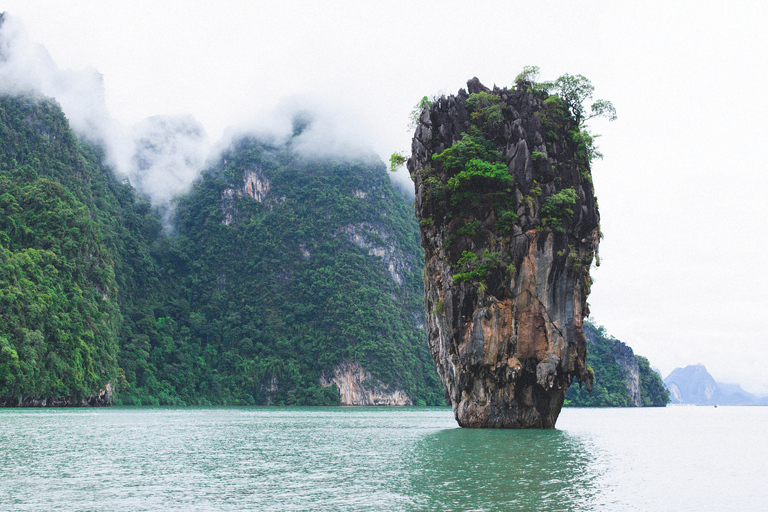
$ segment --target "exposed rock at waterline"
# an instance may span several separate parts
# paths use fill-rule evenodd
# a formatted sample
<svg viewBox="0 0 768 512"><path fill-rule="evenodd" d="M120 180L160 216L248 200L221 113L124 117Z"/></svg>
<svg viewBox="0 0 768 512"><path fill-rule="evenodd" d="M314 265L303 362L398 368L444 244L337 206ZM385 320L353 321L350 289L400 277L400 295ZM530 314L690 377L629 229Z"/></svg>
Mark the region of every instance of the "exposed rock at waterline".
<svg viewBox="0 0 768 512"><path fill-rule="evenodd" d="M323 386L337 385L340 393L340 405L353 406L368 406L373 405L396 406L409 406L413 404L409 396L401 390L393 390L375 378L357 362L349 362L345 361L333 368L333 373L327 376L323 374L319 382Z"/></svg>
<svg viewBox="0 0 768 512"><path fill-rule="evenodd" d="M79 400L75 399L71 396L59 397L39 397L27 396L12 398L8 398L4 400L0 400L0 407L71 407L75 406L86 407L102 407L112 405L113 395L111 382L106 384L105 389L100 390L97 394L89 395Z"/></svg>

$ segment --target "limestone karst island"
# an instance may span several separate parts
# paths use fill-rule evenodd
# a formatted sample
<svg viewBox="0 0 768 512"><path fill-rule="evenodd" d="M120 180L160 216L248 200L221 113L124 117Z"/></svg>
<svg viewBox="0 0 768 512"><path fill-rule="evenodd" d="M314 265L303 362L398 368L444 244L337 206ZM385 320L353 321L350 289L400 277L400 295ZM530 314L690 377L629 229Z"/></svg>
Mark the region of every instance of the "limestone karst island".
<svg viewBox="0 0 768 512"><path fill-rule="evenodd" d="M414 136L408 168L416 186L416 210L425 257L425 303L429 348L458 423L466 427L553 428L566 392L574 377L591 389L593 377L586 365L586 342L582 326L591 282L589 271L599 243L599 216L590 173L590 139L579 130L579 122L561 97L536 89L535 84L521 77L515 90L486 88L475 77L456 96L442 97L424 107Z"/></svg>

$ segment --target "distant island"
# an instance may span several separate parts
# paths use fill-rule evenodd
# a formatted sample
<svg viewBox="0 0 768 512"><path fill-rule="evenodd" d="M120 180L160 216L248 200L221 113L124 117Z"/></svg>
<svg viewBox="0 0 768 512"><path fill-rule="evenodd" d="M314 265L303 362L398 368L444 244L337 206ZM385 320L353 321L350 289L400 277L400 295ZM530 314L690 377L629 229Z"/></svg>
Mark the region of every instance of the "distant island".
<svg viewBox="0 0 768 512"><path fill-rule="evenodd" d="M768 397L760 397L744 391L739 384L718 383L709 373L703 364L697 364L675 369L663 380L669 390L671 404L694 405L768 405Z"/></svg>

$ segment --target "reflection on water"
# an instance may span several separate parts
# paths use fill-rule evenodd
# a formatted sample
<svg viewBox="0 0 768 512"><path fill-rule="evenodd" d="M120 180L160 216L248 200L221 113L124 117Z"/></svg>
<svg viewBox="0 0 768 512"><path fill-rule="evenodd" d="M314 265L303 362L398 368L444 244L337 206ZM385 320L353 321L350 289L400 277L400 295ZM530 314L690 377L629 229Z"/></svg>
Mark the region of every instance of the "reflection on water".
<svg viewBox="0 0 768 512"><path fill-rule="evenodd" d="M554 430L497 430L451 429L437 432L426 436L418 442L410 469L412 485L419 507L428 510L536 510L540 511L589 510L596 490L594 484L597 473L592 447L565 432Z"/></svg>
<svg viewBox="0 0 768 512"><path fill-rule="evenodd" d="M0 511L245 511L529 511L683 511L720 510L763 511L768 500L766 478L768 407L566 410L561 415L557 430L533 431L458 429L450 408L249 408L0 409Z"/></svg>
<svg viewBox="0 0 768 512"><path fill-rule="evenodd" d="M0 511L13 510L53 511L58 510L119 511L181 510L194 511L256 510L265 511L320 510L336 511L419 510L411 496L408 468L416 441L425 435L455 425L450 409L330 408L135 408L43 410L0 410Z"/></svg>

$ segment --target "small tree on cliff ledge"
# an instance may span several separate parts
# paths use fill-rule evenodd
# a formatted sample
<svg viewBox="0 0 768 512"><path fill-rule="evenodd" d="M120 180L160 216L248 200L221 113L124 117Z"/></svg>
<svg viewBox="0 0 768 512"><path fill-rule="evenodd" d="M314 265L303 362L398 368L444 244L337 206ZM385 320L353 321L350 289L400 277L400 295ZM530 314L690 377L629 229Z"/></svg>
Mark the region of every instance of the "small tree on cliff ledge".
<svg viewBox="0 0 768 512"><path fill-rule="evenodd" d="M574 115L578 126L582 128L585 122L590 119L597 117L606 117L609 121L613 121L617 118L615 109L610 101L599 99L593 102L590 107L590 114L586 115L585 102L591 98L594 91L594 87L588 79L582 75L570 75L566 73L553 82L546 84L547 88L553 92L557 93L563 101L567 103Z"/></svg>
<svg viewBox="0 0 768 512"><path fill-rule="evenodd" d="M545 102L545 104L557 98L567 106L574 119L577 129L572 132L572 138L579 148L584 160L588 163L603 156L599 151L593 140L600 135L590 133L586 126L588 120L598 117L604 117L613 122L617 117L615 108L610 101L601 99L596 100L587 107L586 102L592 98L594 91L594 87L588 79L582 75L571 75L566 73L552 82L537 82L539 71L539 66L525 66L515 80L518 89L527 89L543 93L545 97L552 95Z"/></svg>
<svg viewBox="0 0 768 512"><path fill-rule="evenodd" d="M519 88L529 84L535 90L542 90L551 94L557 94L569 107L575 118L576 122L580 129L584 129L584 123L590 119L597 117L605 117L610 121L614 121L617 117L615 109L610 101L601 99L595 100L589 107L589 112L587 116L585 102L593 97L594 87L589 79L580 74L576 75L564 74L553 82L537 82L540 70L538 66L525 66L521 73L517 75L515 81Z"/></svg>

